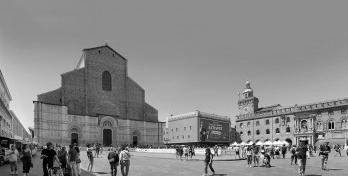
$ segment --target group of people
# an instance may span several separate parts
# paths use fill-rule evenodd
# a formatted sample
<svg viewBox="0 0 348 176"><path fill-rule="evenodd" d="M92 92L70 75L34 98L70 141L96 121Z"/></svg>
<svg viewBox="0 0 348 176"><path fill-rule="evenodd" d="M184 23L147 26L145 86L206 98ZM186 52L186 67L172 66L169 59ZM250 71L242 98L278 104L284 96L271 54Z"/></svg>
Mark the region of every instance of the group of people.
<svg viewBox="0 0 348 176"><path fill-rule="evenodd" d="M111 170L111 176L116 176L117 174L117 167L120 165L121 172L122 176L128 176L130 165L130 161L131 155L130 155L128 147L120 147L122 148L116 147L111 147L110 151L108 154L107 158L109 162Z"/></svg>
<svg viewBox="0 0 348 176"><path fill-rule="evenodd" d="M9 154L9 160L10 168L11 170L10 175L17 175L17 163L19 159L22 161L23 165L23 174L24 176L28 176L29 174L30 168L34 167L33 166L32 159L32 153L30 148L28 144L24 144L21 150L21 155L13 144L11 147L11 150Z"/></svg>
<svg viewBox="0 0 348 176"><path fill-rule="evenodd" d="M176 158L180 158L178 159L182 160L183 155L186 161L187 160L190 158L191 160L194 155L195 157L195 151L193 146L189 146L185 145L186 146L181 147L183 146L178 146L176 149Z"/></svg>

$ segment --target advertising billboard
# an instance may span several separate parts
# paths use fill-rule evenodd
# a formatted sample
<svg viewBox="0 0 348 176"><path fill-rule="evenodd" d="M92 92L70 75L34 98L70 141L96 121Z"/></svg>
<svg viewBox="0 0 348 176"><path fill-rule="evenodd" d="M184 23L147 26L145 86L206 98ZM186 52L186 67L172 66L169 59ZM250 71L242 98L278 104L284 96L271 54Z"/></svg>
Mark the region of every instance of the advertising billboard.
<svg viewBox="0 0 348 176"><path fill-rule="evenodd" d="M201 118L199 118L199 141L202 142L229 142L229 135L230 135L229 131L230 125L228 121L223 121L211 119Z"/></svg>

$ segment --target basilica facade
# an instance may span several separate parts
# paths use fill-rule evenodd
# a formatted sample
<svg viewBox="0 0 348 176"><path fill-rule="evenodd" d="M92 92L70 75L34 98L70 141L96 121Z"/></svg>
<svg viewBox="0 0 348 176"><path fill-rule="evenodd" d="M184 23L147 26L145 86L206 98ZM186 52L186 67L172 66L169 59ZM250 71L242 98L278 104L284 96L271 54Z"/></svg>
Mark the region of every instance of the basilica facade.
<svg viewBox="0 0 348 176"><path fill-rule="evenodd" d="M240 136L241 140L247 142L251 141L255 142L260 141L264 142L269 141L278 141L276 140L286 141L291 144L298 144L298 140L304 140L313 145L319 144L324 141L328 141L334 144L346 145L347 141L348 123L347 124L348 116L347 112L348 106L348 98L344 98L335 100L330 100L314 103L313 103L283 107L279 104L263 107L258 107L259 100L254 94L249 82L247 82L241 97L238 102L239 113L236 118L236 129Z"/></svg>
<svg viewBox="0 0 348 176"><path fill-rule="evenodd" d="M42 144L49 142L66 145L73 143L84 145L92 143L99 143L105 146L127 145L146 145L159 146L163 144L163 131L165 127L164 122L158 121L158 111L145 101L145 90L132 79L128 75L127 59L106 44L105 46L84 49L82 56L75 69L69 72L61 74L61 88L38 95L37 101L34 101L34 120L35 140Z"/></svg>

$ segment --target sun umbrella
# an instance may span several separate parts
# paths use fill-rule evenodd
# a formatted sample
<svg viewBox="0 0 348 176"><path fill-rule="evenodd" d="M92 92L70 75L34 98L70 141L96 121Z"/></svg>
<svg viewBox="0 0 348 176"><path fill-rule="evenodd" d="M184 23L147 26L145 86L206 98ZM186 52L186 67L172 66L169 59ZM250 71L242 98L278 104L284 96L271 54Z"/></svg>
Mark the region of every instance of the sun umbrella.
<svg viewBox="0 0 348 176"><path fill-rule="evenodd" d="M267 141L263 144L266 145L272 145L272 142L271 141Z"/></svg>
<svg viewBox="0 0 348 176"><path fill-rule="evenodd" d="M243 143L241 143L239 144L243 146L247 144L245 142L241 142Z"/></svg>
<svg viewBox="0 0 348 176"><path fill-rule="evenodd" d="M259 141L255 144L258 145L263 145L265 144L261 141Z"/></svg>
<svg viewBox="0 0 348 176"><path fill-rule="evenodd" d="M246 145L253 145L253 142L251 141Z"/></svg>

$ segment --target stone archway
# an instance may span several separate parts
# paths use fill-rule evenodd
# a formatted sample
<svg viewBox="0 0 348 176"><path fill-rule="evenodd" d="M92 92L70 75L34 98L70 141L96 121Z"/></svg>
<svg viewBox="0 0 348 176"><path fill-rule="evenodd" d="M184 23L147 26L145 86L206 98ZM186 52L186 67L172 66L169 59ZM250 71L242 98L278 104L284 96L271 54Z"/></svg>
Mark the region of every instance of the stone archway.
<svg viewBox="0 0 348 176"><path fill-rule="evenodd" d="M103 146L111 146L112 144L112 130L110 129L103 129Z"/></svg>

